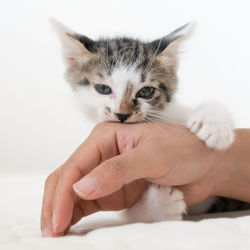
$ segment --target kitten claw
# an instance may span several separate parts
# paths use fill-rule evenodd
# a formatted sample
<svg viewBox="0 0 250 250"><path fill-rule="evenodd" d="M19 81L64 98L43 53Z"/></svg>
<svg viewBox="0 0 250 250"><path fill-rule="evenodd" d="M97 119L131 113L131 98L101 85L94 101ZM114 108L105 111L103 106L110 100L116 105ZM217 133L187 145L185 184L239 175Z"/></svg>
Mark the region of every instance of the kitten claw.
<svg viewBox="0 0 250 250"><path fill-rule="evenodd" d="M234 140L234 133L233 122L230 115L226 109L218 104L212 103L208 103L200 106L194 110L190 118L187 123L187 127L189 128L191 132L197 135L201 140L205 142L208 147L220 150L228 148Z"/></svg>

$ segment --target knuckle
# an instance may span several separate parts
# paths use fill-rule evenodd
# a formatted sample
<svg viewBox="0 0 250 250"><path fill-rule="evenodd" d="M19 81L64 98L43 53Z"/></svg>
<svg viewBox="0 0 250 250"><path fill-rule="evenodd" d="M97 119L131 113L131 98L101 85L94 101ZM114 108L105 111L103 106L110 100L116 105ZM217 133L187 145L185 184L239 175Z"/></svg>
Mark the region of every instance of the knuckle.
<svg viewBox="0 0 250 250"><path fill-rule="evenodd" d="M50 173L52 174L48 174L50 175L46 178L45 182L45 186L48 186L52 180L53 178L54 180L54 173Z"/></svg>
<svg viewBox="0 0 250 250"><path fill-rule="evenodd" d="M71 156L59 169L60 169L59 174L61 176L68 175L66 174L71 173L72 169L74 169L78 166L77 165L75 161Z"/></svg>
<svg viewBox="0 0 250 250"><path fill-rule="evenodd" d="M74 157L70 156L61 167L63 169L68 167L72 165L73 163L73 158Z"/></svg>
<svg viewBox="0 0 250 250"><path fill-rule="evenodd" d="M58 168L57 170L54 171L48 175L45 181L45 187L47 187L49 185L51 185L49 184L55 180L56 177L57 179L58 174L58 170L57 172Z"/></svg>

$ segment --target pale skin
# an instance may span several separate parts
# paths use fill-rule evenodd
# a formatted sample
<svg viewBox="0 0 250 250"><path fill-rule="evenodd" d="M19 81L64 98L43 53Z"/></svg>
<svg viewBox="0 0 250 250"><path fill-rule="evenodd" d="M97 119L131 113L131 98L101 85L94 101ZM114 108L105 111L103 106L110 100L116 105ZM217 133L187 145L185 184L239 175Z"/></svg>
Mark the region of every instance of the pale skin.
<svg viewBox="0 0 250 250"><path fill-rule="evenodd" d="M250 129L239 129L235 131L236 135L235 143L226 151L217 151L210 149L184 126L170 124L152 124L148 123L134 124L103 123L96 126L90 135L78 148L63 165L50 174L46 181L41 218L41 228L43 236L62 236L66 234L72 225L76 223L83 217L101 210L120 210L131 206L139 200L149 183L153 183L177 187L183 191L187 205L194 205L212 195L222 196L250 202L250 177Z"/></svg>

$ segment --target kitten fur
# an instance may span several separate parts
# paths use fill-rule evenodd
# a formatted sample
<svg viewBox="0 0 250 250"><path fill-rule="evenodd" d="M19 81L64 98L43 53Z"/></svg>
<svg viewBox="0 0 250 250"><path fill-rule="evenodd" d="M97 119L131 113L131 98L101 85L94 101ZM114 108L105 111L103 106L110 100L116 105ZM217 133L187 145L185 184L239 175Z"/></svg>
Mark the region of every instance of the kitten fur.
<svg viewBox="0 0 250 250"><path fill-rule="evenodd" d="M186 24L166 36L151 42L145 42L135 39L124 37L94 40L79 34L52 18L51 22L61 41L64 60L67 66L65 77L71 86L82 111L92 120L96 122L108 121L129 123L146 122L171 122L185 125L211 148L218 149L225 149L230 146L234 139L234 129L231 116L223 106L213 103L206 103L193 110L179 104L173 99L176 91L178 82L177 74L179 49L183 41L189 37L193 28L193 24ZM176 188L152 184L144 194L141 200L131 208L127 209L125 216L130 222L149 222L167 220L180 220L186 211L186 205L183 198L183 193ZM188 210L189 213L199 213L209 211L215 203L216 198L212 197Z"/></svg>

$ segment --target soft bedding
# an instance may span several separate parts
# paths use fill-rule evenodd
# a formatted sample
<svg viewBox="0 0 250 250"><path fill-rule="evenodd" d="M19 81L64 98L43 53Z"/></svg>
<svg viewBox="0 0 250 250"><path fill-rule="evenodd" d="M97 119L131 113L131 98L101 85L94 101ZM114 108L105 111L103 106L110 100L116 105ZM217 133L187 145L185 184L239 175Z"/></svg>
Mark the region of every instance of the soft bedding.
<svg viewBox="0 0 250 250"><path fill-rule="evenodd" d="M100 249L104 250L155 249L159 250L164 249L190 249L194 250L219 249L233 250L244 249L250 249L250 211L216 215L220 218L208 218L192 217L189 221L163 222L151 224L145 224L141 223L126 225L122 225L122 221L118 213L109 212L92 215L84 219L72 229L68 236L57 238L41 238L39 229L40 211L45 175L41 174L24 174L19 175L9 174L2 174L0 177L0 193L1 197L0 214L0 250L36 250L43 249L64 250L69 249L76 250L80 249L93 250Z"/></svg>

